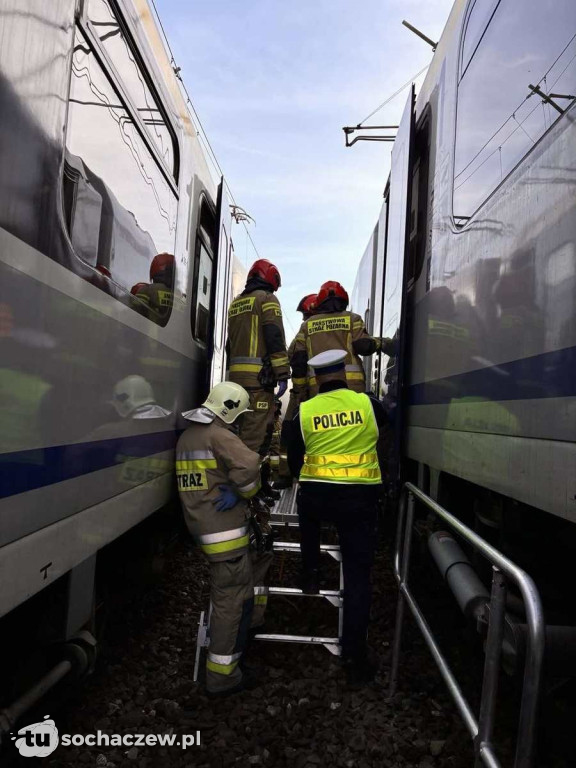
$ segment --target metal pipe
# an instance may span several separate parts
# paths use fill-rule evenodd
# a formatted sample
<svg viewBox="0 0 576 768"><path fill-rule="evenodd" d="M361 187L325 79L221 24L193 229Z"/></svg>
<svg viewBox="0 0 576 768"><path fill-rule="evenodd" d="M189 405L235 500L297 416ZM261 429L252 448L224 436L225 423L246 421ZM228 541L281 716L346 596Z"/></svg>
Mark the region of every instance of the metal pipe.
<svg viewBox="0 0 576 768"><path fill-rule="evenodd" d="M489 599L489 594L484 585L479 578L469 560L458 543L452 535L443 531L439 531L431 535L428 539L429 550L442 576L446 581L458 604L463 613L469 617L478 617L483 614L484 608Z"/></svg>
<svg viewBox="0 0 576 768"><path fill-rule="evenodd" d="M0 711L0 733L3 731L8 732L25 712L33 706L51 689L67 675L72 669L73 665L70 660L65 660L60 662L54 667L32 687L13 703Z"/></svg>
<svg viewBox="0 0 576 768"><path fill-rule="evenodd" d="M506 605L506 580L499 568L493 566L493 574L490 604L490 613L485 655L485 660L479 720L478 733L475 743L476 759L475 768L480 768L481 760L481 749L492 742L498 687Z"/></svg>
<svg viewBox="0 0 576 768"><path fill-rule="evenodd" d="M406 504L401 504L397 532L397 542L395 564L395 572L399 580L400 586L398 597L392 659L389 686L389 696L392 697L396 691L399 662L401 647L404 612L404 595L402 587L407 581L410 560L414 507L414 497L410 492L408 495L403 557L400 565L398 560L400 543L402 536L402 529L404 521L404 511Z"/></svg>

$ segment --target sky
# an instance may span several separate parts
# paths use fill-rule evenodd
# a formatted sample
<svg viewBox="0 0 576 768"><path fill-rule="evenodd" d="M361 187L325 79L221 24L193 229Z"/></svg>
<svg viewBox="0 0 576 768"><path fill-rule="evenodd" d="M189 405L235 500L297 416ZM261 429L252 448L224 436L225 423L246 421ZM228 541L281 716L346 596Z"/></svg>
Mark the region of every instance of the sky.
<svg viewBox="0 0 576 768"><path fill-rule="evenodd" d="M342 126L356 125L432 59L431 47L400 24L404 18L434 40L439 39L454 0L365 0L358 4L342 0L156 0L156 5L182 77L237 203L256 221L249 230L260 256L277 264L283 280L278 295L283 308L288 342L301 323L295 308L303 295L317 291L325 280L339 280L351 294L358 265L377 220L390 164L391 143L361 142L346 149ZM398 124L408 93L407 89L366 123L374 125ZM241 226L233 227L236 255L250 266L255 256Z"/></svg>

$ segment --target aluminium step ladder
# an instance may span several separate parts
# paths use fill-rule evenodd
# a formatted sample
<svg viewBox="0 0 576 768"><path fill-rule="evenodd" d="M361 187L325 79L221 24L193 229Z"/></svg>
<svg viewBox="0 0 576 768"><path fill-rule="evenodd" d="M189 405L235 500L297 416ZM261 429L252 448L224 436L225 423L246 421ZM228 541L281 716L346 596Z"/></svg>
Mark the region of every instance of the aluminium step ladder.
<svg viewBox="0 0 576 768"><path fill-rule="evenodd" d="M266 586L266 595L281 595L295 597L310 597L324 599L338 609L338 635L334 637L326 637L311 635L298 635L274 633L256 633L253 639L259 641L322 645L332 654L337 656L341 655L341 643L343 620L343 579L342 558L339 545L321 544L321 553L333 558L339 565L339 590L321 590L317 593L305 593L299 588ZM271 512L270 525L274 528L299 528L296 507L297 483L290 488L282 492L281 497ZM210 622L212 607L211 602L208 611L202 611L199 620L193 681L198 679L201 651L209 646ZM273 552L301 553L299 542L283 541L274 541Z"/></svg>

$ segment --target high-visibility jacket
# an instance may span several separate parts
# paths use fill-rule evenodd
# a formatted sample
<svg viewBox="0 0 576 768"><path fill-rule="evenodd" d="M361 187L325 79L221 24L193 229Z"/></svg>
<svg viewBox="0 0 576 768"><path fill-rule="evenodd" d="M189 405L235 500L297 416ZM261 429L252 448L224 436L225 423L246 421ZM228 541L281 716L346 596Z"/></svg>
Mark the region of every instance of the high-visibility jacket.
<svg viewBox="0 0 576 768"><path fill-rule="evenodd" d="M218 561L235 558L249 549L249 533L248 529L249 511L246 501L260 490L260 456L251 450L220 419L216 418L211 424L195 423L185 431L178 441L176 449L176 471L179 494L188 528L209 560ZM231 509L218 511L213 503L221 492L219 488L221 484L232 485L239 496L238 503Z"/></svg>
<svg viewBox="0 0 576 768"><path fill-rule="evenodd" d="M302 404L300 408L300 422L305 448L304 464L300 473L300 482L330 482L342 484L381 484L381 475L377 452L378 428L370 398L365 394L343 388L319 394Z"/></svg>
<svg viewBox="0 0 576 768"><path fill-rule="evenodd" d="M141 314L162 325L166 324L170 316L174 301L174 296L172 290L164 284L152 282L152 283L142 286L136 295L131 297L131 306Z"/></svg>
<svg viewBox="0 0 576 768"><path fill-rule="evenodd" d="M280 304L273 293L260 289L241 293L232 302L228 311L228 379L247 388L259 388L263 383L259 375L265 362L272 367L269 373L272 387L275 381L289 378L290 373Z"/></svg>
<svg viewBox="0 0 576 768"><path fill-rule="evenodd" d="M291 362L294 376L300 378L304 373L299 362L304 359L308 360L322 352L332 349L347 350L346 365L346 377L349 388L357 392L365 392L366 386L364 369L358 353L354 347L362 340L366 348L366 354L372 354L377 348L377 343L367 332L362 318L357 314L344 310L345 311L317 314L303 322L296 337ZM318 390L313 370L309 369L307 373L310 390L310 395L315 395Z"/></svg>

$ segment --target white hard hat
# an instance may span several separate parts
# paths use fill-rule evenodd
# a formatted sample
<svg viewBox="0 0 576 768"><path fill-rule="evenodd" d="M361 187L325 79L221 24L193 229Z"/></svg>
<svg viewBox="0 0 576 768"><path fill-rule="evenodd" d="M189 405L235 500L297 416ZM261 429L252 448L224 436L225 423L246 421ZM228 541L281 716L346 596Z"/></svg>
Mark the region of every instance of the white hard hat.
<svg viewBox="0 0 576 768"><path fill-rule="evenodd" d="M145 378L139 375L130 375L119 381L114 387L112 403L118 413L121 417L125 418L133 414L138 408L155 403L154 393L150 384Z"/></svg>
<svg viewBox="0 0 576 768"><path fill-rule="evenodd" d="M308 365L314 369L317 374L327 374L338 370L344 366L348 351L340 349L332 349L320 353L308 360Z"/></svg>
<svg viewBox="0 0 576 768"><path fill-rule="evenodd" d="M243 413L250 410L248 406L250 402L249 394L244 388L237 384L229 381L224 381L214 386L203 404L203 408L207 409L228 424L232 423Z"/></svg>

